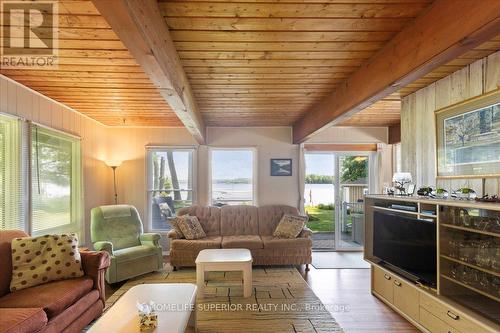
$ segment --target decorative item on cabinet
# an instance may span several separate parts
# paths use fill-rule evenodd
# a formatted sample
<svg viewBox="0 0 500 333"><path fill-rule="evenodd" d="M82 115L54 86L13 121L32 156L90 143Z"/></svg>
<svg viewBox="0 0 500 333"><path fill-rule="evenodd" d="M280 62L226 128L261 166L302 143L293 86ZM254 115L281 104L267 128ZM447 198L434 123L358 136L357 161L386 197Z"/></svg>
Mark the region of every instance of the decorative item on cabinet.
<svg viewBox="0 0 500 333"><path fill-rule="evenodd" d="M426 196L424 197L430 196L433 190L433 188L429 186L425 186L420 188L419 189L417 192L418 195L421 196Z"/></svg>

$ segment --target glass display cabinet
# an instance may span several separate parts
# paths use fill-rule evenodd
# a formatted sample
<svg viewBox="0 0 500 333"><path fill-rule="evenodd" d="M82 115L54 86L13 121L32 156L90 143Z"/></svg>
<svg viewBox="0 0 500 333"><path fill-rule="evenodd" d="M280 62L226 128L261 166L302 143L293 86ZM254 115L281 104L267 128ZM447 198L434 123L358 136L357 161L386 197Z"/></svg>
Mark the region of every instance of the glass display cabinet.
<svg viewBox="0 0 500 333"><path fill-rule="evenodd" d="M500 211L471 207L441 206L439 214L440 238L439 255L440 271L440 294L472 308L486 316L500 322Z"/></svg>

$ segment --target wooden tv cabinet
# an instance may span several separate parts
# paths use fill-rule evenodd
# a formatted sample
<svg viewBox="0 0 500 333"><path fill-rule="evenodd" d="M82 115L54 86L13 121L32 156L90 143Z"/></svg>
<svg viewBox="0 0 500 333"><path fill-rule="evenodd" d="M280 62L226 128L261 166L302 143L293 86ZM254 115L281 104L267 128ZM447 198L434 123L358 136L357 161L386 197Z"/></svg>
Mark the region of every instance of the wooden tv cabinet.
<svg viewBox="0 0 500 333"><path fill-rule="evenodd" d="M434 199L413 197L376 195L366 195L365 200L365 259L372 264L371 293L381 300L409 321L420 330L424 332L451 333L489 333L500 332L500 270L498 263L500 252L500 204L484 203L452 199ZM432 288L416 283L389 269L373 255L373 211L380 211L392 214L430 220L436 222L437 242L437 287ZM490 259L483 253L489 253Z"/></svg>

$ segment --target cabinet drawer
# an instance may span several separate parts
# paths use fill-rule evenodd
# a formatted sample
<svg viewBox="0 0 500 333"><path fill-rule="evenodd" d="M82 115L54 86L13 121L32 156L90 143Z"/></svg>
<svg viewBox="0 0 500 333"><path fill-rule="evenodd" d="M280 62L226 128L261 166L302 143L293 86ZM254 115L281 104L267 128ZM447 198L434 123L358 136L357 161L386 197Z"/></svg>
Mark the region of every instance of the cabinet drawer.
<svg viewBox="0 0 500 333"><path fill-rule="evenodd" d="M411 318L418 322L419 320L419 290L414 286L396 277L393 277L394 292L393 295L393 304L401 311L407 315Z"/></svg>
<svg viewBox="0 0 500 333"><path fill-rule="evenodd" d="M420 293L420 306L433 315L455 329L462 332L487 333L492 333L481 326L480 326L474 322L470 319L466 317L461 313L453 309L448 307L425 293Z"/></svg>
<svg viewBox="0 0 500 333"><path fill-rule="evenodd" d="M426 310L420 306L420 324L428 330L433 333L461 333L455 330L450 326L430 313Z"/></svg>
<svg viewBox="0 0 500 333"><path fill-rule="evenodd" d="M393 302L393 284L394 278L391 274L387 273L383 270L375 266L372 266L373 272L373 287L374 291L383 297L392 304Z"/></svg>

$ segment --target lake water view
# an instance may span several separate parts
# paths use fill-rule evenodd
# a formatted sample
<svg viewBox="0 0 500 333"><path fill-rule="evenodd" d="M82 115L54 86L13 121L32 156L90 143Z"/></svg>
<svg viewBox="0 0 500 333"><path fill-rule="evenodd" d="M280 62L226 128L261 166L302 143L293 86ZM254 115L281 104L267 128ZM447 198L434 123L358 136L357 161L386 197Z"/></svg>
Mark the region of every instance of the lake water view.
<svg viewBox="0 0 500 333"><path fill-rule="evenodd" d="M251 199L252 195L252 184L240 184L216 183L212 185L213 195L214 198L222 201L246 201ZM305 189L304 193L305 201L305 205L330 204L334 202L335 194L335 189L333 184L305 184ZM188 187L186 181L180 181L179 184L181 189L185 189ZM181 197L185 200L187 196L187 192L182 190Z"/></svg>
<svg viewBox="0 0 500 333"><path fill-rule="evenodd" d="M233 201L244 200L248 200L251 198L252 190L252 186L249 184L232 184L218 183L213 185L214 199ZM305 189L304 193L305 199L305 205L329 204L334 202L334 184L305 184Z"/></svg>

